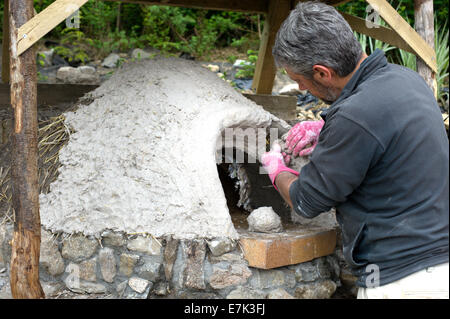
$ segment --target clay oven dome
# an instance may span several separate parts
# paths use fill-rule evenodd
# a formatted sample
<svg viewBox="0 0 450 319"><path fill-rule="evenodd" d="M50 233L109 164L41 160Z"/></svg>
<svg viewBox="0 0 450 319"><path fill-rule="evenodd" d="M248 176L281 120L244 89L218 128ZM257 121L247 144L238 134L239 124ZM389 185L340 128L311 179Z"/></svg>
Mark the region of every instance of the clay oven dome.
<svg viewBox="0 0 450 319"><path fill-rule="evenodd" d="M66 113L66 125L74 131L68 143L60 152L61 166L57 180L52 183L49 194L40 194L41 221L44 227L54 232L81 233L98 236L105 230L123 231L127 233L149 233L157 237L171 235L178 238L221 237L238 238L237 233L232 223L216 165L222 159L218 145L224 135L226 128L261 128L260 132L270 128L279 128L279 136L288 130L288 125L243 96L215 74L193 62L179 59L157 58L129 64L117 71L108 81L91 93L91 103L80 104L76 111ZM255 156L254 152L244 145L244 151Z"/></svg>

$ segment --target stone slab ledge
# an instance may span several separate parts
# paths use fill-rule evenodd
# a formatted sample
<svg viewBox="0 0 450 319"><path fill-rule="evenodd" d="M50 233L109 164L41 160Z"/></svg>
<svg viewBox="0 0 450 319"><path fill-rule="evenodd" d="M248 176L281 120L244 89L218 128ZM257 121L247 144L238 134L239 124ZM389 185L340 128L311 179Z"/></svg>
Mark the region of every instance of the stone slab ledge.
<svg viewBox="0 0 450 319"><path fill-rule="evenodd" d="M245 230L239 230L240 242L245 258L248 262L249 266L262 269L269 269L306 262L316 258L329 255L335 251L337 235L335 228L321 228L308 226L308 229L298 225L295 229L287 230L281 233L263 233L249 232Z"/></svg>

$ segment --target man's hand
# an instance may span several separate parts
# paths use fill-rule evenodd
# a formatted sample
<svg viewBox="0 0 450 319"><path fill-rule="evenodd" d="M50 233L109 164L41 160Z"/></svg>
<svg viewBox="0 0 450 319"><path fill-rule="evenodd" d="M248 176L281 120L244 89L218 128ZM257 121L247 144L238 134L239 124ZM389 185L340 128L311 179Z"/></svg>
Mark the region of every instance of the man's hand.
<svg viewBox="0 0 450 319"><path fill-rule="evenodd" d="M299 174L298 172L286 167L281 150L281 146L275 142L272 146L271 151L263 154L260 161L265 169L268 173L271 181L274 187L278 190L275 184L275 180L278 174L282 172L289 172L298 176Z"/></svg>
<svg viewBox="0 0 450 319"><path fill-rule="evenodd" d="M304 121L296 124L288 133L286 140L286 146L289 153L292 153L292 156L295 157L299 155L304 156L311 154L318 142L319 135L324 123L323 119L318 121ZM304 149L309 143L311 146L305 149Z"/></svg>

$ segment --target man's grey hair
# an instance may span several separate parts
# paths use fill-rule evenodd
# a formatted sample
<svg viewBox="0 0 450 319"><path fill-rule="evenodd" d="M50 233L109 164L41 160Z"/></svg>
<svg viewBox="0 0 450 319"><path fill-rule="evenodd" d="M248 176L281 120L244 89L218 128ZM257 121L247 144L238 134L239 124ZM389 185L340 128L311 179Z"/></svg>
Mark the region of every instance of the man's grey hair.
<svg viewBox="0 0 450 319"><path fill-rule="evenodd" d="M287 67L291 71L298 74L312 79L313 71L313 65L318 64L332 68L340 77L346 76L354 70L362 54L361 46L348 23L336 9L323 3L310 1L308 2L300 2L283 23L278 32L273 50L273 54L277 67Z"/></svg>

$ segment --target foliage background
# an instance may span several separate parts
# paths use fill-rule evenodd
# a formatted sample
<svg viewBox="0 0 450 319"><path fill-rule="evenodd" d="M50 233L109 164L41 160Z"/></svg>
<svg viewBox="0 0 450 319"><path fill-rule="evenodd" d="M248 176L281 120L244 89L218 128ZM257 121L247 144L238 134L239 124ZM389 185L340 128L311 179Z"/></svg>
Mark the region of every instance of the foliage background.
<svg viewBox="0 0 450 319"><path fill-rule="evenodd" d="M158 6L91 0L81 8L81 19L80 30L85 37L93 40L98 54L105 55L112 51L124 51L134 47L150 46L170 52L177 51L185 52L200 58L208 56L214 48L234 47L245 53L248 49L257 50L264 16L237 12L209 11L175 7ZM400 14L414 24L414 0L390 0L392 6L396 8ZM364 17L366 12L367 3L363 0L354 0L338 7L339 10ZM447 19L449 0L433 0L438 25L444 25ZM58 40L68 34L63 32L66 24L62 23L45 37ZM35 8L38 13L55 0L34 0ZM0 4L0 33L2 33L3 7L3 0Z"/></svg>
<svg viewBox="0 0 450 319"><path fill-rule="evenodd" d="M133 48L153 47L168 53L177 54L184 53L203 60L227 60L232 63L238 58L244 58L254 64L264 21L264 15L233 12L215 11L163 6L150 6L137 4L91 0L80 9L80 29L66 29L64 22L59 25L44 38L39 41L38 46L47 46L54 47L57 53L70 62L83 64L106 57L110 52L127 52ZM436 48L440 70L438 75L440 98L448 98L448 12L449 0L434 0L436 39ZM415 69L415 56L365 36L356 34L369 55L376 48L382 48L390 61ZM414 22L414 0L389 0L392 6L413 26ZM338 7L339 10L362 17L366 16L367 3L363 0L353 0ZM37 12L41 11L55 0L34 0L34 5ZM0 36L2 33L4 1L0 5Z"/></svg>

